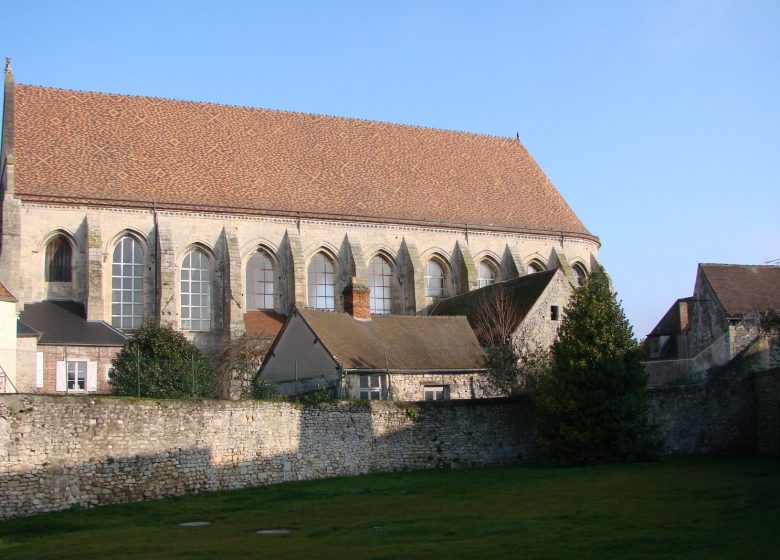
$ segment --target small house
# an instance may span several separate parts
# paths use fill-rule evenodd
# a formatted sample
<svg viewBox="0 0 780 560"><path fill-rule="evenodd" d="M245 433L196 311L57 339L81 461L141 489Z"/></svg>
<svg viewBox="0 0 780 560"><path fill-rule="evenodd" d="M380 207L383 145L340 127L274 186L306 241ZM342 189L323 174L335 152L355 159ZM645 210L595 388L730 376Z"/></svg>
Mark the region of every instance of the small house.
<svg viewBox="0 0 780 560"><path fill-rule="evenodd" d="M350 286L344 297L352 314L306 308L293 308L261 366L259 374L278 384L281 393L286 395L310 393L318 389L327 389L344 398L372 400L399 400L403 401L467 399L491 396L486 388L484 356L477 340L465 317L441 317L390 315L370 315L368 307L368 291Z"/></svg>

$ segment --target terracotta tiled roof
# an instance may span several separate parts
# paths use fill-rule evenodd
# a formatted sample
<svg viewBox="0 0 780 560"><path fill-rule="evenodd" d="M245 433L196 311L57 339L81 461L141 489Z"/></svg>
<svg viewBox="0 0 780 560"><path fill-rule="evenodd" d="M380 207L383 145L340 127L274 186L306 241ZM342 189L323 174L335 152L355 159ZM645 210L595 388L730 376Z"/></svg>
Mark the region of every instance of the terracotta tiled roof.
<svg viewBox="0 0 780 560"><path fill-rule="evenodd" d="M514 139L325 116L133 96L81 92L19 84L15 88L15 189L21 199L117 205L192 209L213 207L217 211L333 217L404 223L439 223L511 231L553 230L592 237L525 148Z"/></svg>
<svg viewBox="0 0 780 560"><path fill-rule="evenodd" d="M286 316L273 311L259 310L249 310L244 315L244 322L246 334L253 336L264 338L275 338L283 326Z"/></svg>
<svg viewBox="0 0 780 560"><path fill-rule="evenodd" d="M727 314L731 316L738 316L753 312L780 309L780 267L764 265L699 264L701 269Z"/></svg>
<svg viewBox="0 0 780 560"><path fill-rule="evenodd" d="M476 338L465 317L433 317L388 315L374 317L369 321L360 321L345 313L302 308L296 310L306 321L335 359L344 369L449 371L484 369L484 356Z"/></svg>
<svg viewBox="0 0 780 560"><path fill-rule="evenodd" d="M12 302L16 302L17 300L5 287L0 281L0 301Z"/></svg>

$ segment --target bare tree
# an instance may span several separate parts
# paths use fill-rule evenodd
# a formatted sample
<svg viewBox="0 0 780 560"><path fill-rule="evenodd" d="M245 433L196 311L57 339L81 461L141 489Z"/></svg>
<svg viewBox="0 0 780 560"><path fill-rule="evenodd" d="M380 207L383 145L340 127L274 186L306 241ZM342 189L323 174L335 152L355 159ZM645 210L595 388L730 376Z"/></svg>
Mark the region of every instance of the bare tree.
<svg viewBox="0 0 780 560"><path fill-rule="evenodd" d="M218 390L221 398L236 400L252 396L252 382L266 354L270 348L273 338L259 337L245 334L223 345L222 349L214 358L218 367Z"/></svg>
<svg viewBox="0 0 780 560"><path fill-rule="evenodd" d="M483 392L509 396L535 390L538 377L547 367L549 360L549 350L545 348L527 347L519 348L516 338L516 332L522 321L524 313L504 286L496 286L494 290L489 290L491 297L485 294L476 307L472 325L485 351L489 377L487 381L489 387L483 387Z"/></svg>
<svg viewBox="0 0 780 560"><path fill-rule="evenodd" d="M513 300L505 286L501 285L492 290L485 290L491 293L493 297L488 297L488 293L484 294L477 305L473 320L473 326L478 338L483 346L494 345L504 345L511 344L513 335L523 317L521 311Z"/></svg>

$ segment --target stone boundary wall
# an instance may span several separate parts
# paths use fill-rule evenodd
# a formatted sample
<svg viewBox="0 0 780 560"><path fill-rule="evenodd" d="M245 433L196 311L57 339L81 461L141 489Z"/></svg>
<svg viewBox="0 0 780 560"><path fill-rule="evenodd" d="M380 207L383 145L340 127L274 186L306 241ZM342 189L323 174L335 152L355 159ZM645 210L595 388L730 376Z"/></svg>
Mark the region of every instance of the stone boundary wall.
<svg viewBox="0 0 780 560"><path fill-rule="evenodd" d="M530 400L506 401L453 401L441 403L402 404L381 402L324 404L304 407L288 403L252 401L208 401L144 400L91 396L80 397L21 395L0 396L0 519L65 509L74 505L89 506L152 499L208 491L242 488L286 481L397 470L502 464L533 461L535 448Z"/></svg>
<svg viewBox="0 0 780 560"><path fill-rule="evenodd" d="M776 456L780 455L780 367L772 370L757 373L755 379L757 426L757 451L762 454Z"/></svg>
<svg viewBox="0 0 780 560"><path fill-rule="evenodd" d="M706 382L649 388L648 394L652 421L658 426L665 453L673 454L708 454L754 452L756 439L754 375L747 360L715 369L710 372Z"/></svg>

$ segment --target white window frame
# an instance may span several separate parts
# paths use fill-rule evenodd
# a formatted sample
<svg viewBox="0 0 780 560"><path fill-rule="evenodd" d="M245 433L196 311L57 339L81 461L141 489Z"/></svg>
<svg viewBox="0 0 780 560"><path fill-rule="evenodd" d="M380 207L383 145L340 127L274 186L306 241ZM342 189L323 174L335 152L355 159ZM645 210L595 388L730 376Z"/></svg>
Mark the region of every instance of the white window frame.
<svg viewBox="0 0 780 560"><path fill-rule="evenodd" d="M275 293L275 270L274 261L266 251L261 250L257 250L250 258L247 263L246 276L246 309L275 309L274 299Z"/></svg>
<svg viewBox="0 0 780 560"><path fill-rule="evenodd" d="M335 311L335 285L336 281L335 266L333 259L325 253L320 251L313 257L308 266L307 272L308 288L307 300L308 306L312 308Z"/></svg>
<svg viewBox="0 0 780 560"><path fill-rule="evenodd" d="M359 400L383 400L384 391L382 374L368 374L359 376Z"/></svg>
<svg viewBox="0 0 780 560"><path fill-rule="evenodd" d="M439 401L450 400L450 385L426 385L423 389L423 401Z"/></svg>
<svg viewBox="0 0 780 560"><path fill-rule="evenodd" d="M197 248L187 253L182 262L180 273L180 321L182 330L192 332L211 332L211 314L212 310L211 293L212 289L211 276L211 265L209 257L202 251ZM197 254L200 265L196 266L192 261Z"/></svg>
<svg viewBox="0 0 780 560"><path fill-rule="evenodd" d="M86 392L87 388L87 362L78 360L70 360L66 362L66 390L69 392Z"/></svg>
<svg viewBox="0 0 780 560"><path fill-rule="evenodd" d="M425 297L442 298L446 296L446 273L444 265L436 259L431 259L426 262L424 275L425 285ZM438 267L438 271L431 269L431 265Z"/></svg>
<svg viewBox="0 0 780 560"><path fill-rule="evenodd" d="M143 307L144 256L141 244L131 236L125 235L115 244L112 259L112 311L111 324L116 328L124 330L134 330L140 328L144 318Z"/></svg>
<svg viewBox="0 0 780 560"><path fill-rule="evenodd" d="M496 269L489 260L483 260L478 263L477 272L478 288L485 287L496 283L498 276ZM486 271L489 274L485 274Z"/></svg>
<svg viewBox="0 0 780 560"><path fill-rule="evenodd" d="M392 311L392 281L393 275L392 268L388 260L381 255L376 255L371 259L368 269L368 277L370 292L370 313L378 315L390 314Z"/></svg>

